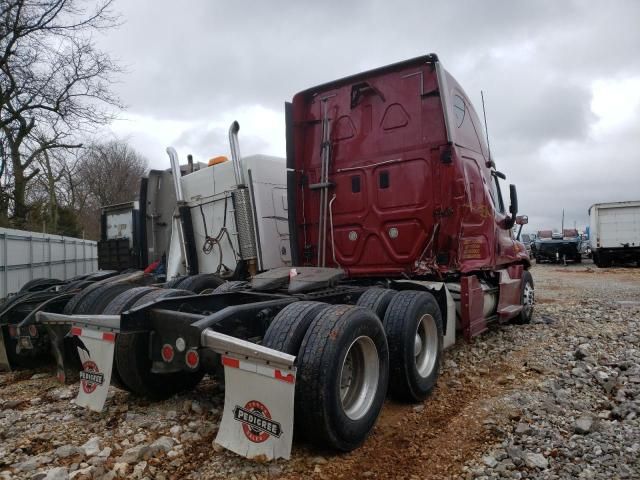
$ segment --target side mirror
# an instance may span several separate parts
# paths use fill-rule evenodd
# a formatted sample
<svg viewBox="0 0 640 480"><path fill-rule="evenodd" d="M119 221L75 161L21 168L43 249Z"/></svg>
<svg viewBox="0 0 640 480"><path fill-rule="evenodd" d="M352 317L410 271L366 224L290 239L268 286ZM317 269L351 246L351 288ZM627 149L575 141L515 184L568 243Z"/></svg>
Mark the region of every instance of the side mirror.
<svg viewBox="0 0 640 480"><path fill-rule="evenodd" d="M516 236L516 240L520 241L521 239L521 233L524 225L529 223L528 222L528 216L524 215L520 215L522 216L516 216L515 219L515 223L519 226L518 231Z"/></svg>
<svg viewBox="0 0 640 480"><path fill-rule="evenodd" d="M509 188L510 190L510 205L509 210L511 214L513 221L515 221L518 210L518 206L517 193L516 187L514 184L510 184Z"/></svg>
<svg viewBox="0 0 640 480"><path fill-rule="evenodd" d="M504 227L507 229L511 229L516 222L516 217L518 209L518 205L517 196L516 186L511 183L509 187L510 189L510 204L509 211L511 215L504 219Z"/></svg>

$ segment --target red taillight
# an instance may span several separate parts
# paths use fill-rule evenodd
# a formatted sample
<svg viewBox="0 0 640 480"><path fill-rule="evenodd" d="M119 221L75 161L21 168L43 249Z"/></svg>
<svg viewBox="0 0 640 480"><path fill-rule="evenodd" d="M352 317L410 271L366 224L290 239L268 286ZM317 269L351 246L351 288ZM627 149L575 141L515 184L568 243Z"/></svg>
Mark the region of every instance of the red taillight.
<svg viewBox="0 0 640 480"><path fill-rule="evenodd" d="M188 351L185 357L185 359L186 363L189 368L194 369L198 367L199 363L199 355L196 350L193 349Z"/></svg>
<svg viewBox="0 0 640 480"><path fill-rule="evenodd" d="M168 363L172 361L174 357L174 350L172 346L168 344L166 344L162 347L161 352L161 354L164 361Z"/></svg>
<svg viewBox="0 0 640 480"><path fill-rule="evenodd" d="M30 325L28 329L29 335L32 337L37 337L38 335L38 331L36 326L34 325Z"/></svg>

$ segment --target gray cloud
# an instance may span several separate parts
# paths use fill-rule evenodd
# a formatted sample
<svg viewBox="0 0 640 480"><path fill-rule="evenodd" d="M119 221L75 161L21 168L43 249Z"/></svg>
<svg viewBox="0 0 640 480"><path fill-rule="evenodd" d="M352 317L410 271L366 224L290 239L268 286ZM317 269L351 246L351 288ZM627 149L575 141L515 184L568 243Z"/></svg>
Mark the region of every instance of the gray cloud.
<svg viewBox="0 0 640 480"><path fill-rule="evenodd" d="M637 109L626 127L604 132L593 130L599 120L591 109L594 82L640 78L640 28L640 3L632 0L601 3L544 1L526 2L465 0L441 3L415 1L291 2L286 0L230 2L191 1L176 8L175 1L117 2L127 24L98 41L127 65L130 71L117 86L131 113L160 121L178 121L189 125L161 141L143 132L133 141L164 159L164 147L169 143L203 158L228 151L225 128L209 125L243 108L259 106L275 111L282 122L282 104L300 90L359 71L435 51L480 109L480 89L485 91L492 151L499 167L519 186L521 208L532 220L531 230L557 226L563 206L568 220L586 224L586 209L594 202L640 196L636 183L640 175L640 136L637 131L640 115ZM242 130L243 154L267 151L284 155L281 133L275 135L252 122L253 131Z"/></svg>
<svg viewBox="0 0 640 480"><path fill-rule="evenodd" d="M198 127L184 132L173 142L177 148L181 148L187 153L192 153L197 160L205 162L209 159L219 155L223 155L230 156L229 150L228 133L227 128L217 127L206 128ZM242 139L241 152L242 156L265 152L268 146L265 141L257 137L250 135Z"/></svg>

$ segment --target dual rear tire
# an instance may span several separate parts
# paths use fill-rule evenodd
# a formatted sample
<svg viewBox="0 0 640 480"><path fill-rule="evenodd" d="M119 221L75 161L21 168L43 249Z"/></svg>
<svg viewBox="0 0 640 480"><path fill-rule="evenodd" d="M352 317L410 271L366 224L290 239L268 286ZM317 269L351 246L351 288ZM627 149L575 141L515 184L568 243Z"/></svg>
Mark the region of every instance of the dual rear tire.
<svg viewBox="0 0 640 480"><path fill-rule="evenodd" d="M297 356L297 377L294 413L297 434L312 432L308 439L316 443L342 451L350 451L362 444L374 425L385 399L388 379L388 347L382 324L374 313L362 307L346 305L330 305L317 302L296 302L286 307L278 314L265 334L262 345Z"/></svg>
<svg viewBox="0 0 640 480"><path fill-rule="evenodd" d="M434 387L437 379L442 349L442 321L438 305L434 297L428 292L410 291L397 292L373 287L361 296L357 306L343 305L329 305L317 302L296 302L286 307L275 317L263 339L263 345L297 356L297 377L295 403L295 422L297 434L312 432L308 439L320 445L342 451L353 450L363 443L371 431L380 413L388 388L393 396L404 400L419 401L425 398Z"/></svg>

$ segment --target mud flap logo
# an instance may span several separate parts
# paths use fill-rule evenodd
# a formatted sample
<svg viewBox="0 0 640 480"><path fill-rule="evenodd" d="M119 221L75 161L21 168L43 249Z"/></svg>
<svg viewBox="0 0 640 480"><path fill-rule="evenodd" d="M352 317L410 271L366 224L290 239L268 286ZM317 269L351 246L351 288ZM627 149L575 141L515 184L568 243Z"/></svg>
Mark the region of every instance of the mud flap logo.
<svg viewBox="0 0 640 480"><path fill-rule="evenodd" d="M243 407L236 405L233 411L234 415L234 420L241 422L243 431L246 437L251 441L255 443L261 443L267 440L271 436L279 438L282 432L280 423L272 420L270 412L265 405L258 401L252 400Z"/></svg>
<svg viewBox="0 0 640 480"><path fill-rule="evenodd" d="M85 393L90 394L94 392L98 386L104 385L104 374L100 373L98 367L94 361L89 360L83 363L83 369L80 373L80 380L82 388Z"/></svg>
<svg viewBox="0 0 640 480"><path fill-rule="evenodd" d="M295 380L296 372L295 367L282 371L249 358L241 361L231 358L223 357L225 380L225 396L224 411L216 439L216 443L242 456L265 459L290 458L293 433L293 421ZM285 359L292 364L295 357L287 355Z"/></svg>
<svg viewBox="0 0 640 480"><path fill-rule="evenodd" d="M76 347L82 366L80 373L80 384L76 404L98 412L102 410L107 397L112 371L115 340L115 332L104 332L87 328L71 327L72 340Z"/></svg>

